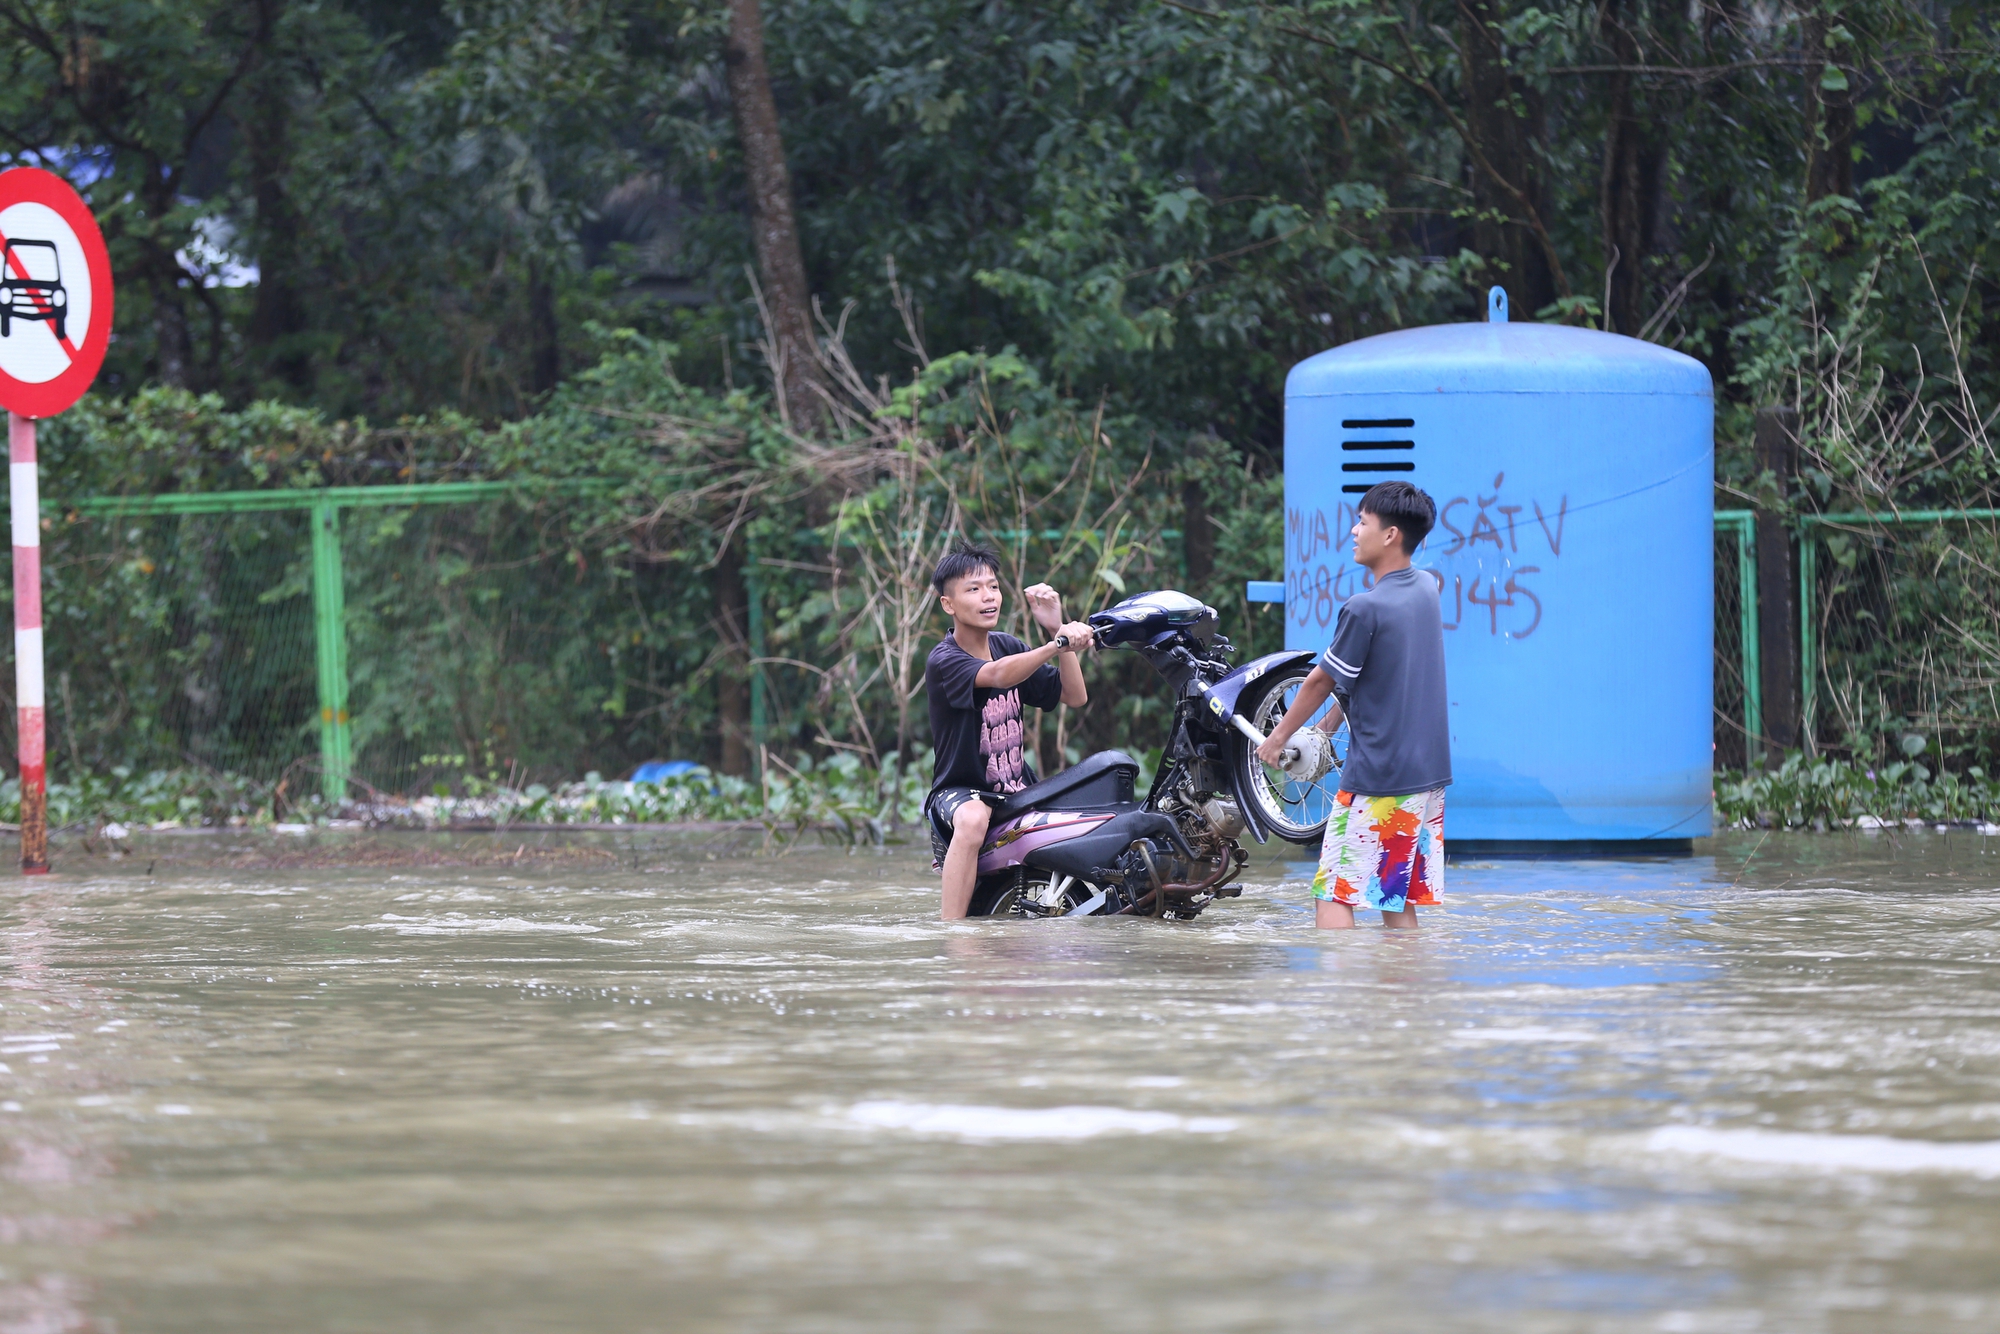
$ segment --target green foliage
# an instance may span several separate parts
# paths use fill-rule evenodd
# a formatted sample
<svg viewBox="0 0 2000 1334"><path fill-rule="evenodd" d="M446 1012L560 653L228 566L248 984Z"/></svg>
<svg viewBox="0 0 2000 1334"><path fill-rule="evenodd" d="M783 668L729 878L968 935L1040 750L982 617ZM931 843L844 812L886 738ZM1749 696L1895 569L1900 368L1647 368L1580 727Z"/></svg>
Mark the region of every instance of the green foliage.
<svg viewBox="0 0 2000 1334"><path fill-rule="evenodd" d="M928 788L929 753L923 753L916 764L902 770L891 757L884 774L874 772L852 753L838 753L817 762L807 754L775 759L760 782L698 770L654 783L606 782L597 774L553 789L544 786L417 804L408 815L393 811L377 812L393 820L438 823L467 820L517 825L760 822L773 837L788 840L808 835L845 844L879 844L891 838L925 838L920 809Z"/></svg>
<svg viewBox="0 0 2000 1334"><path fill-rule="evenodd" d="M92 833L104 824L117 823L129 829L196 827L271 822L272 798L270 786L242 776L187 769L135 772L121 765L102 774L89 774L74 782L50 782L47 791L48 822L53 829L79 828ZM18 825L21 788L16 777L0 781L0 820Z"/></svg>
<svg viewBox="0 0 2000 1334"><path fill-rule="evenodd" d="M1719 823L1729 827L1795 829L1879 828L1915 822L1927 825L1970 822L2000 823L2000 782L1975 765L1962 775L1936 771L1916 760L1898 760L1874 769L1862 762L1810 758L1793 752L1776 769L1718 773L1715 786L1715 809Z"/></svg>
<svg viewBox="0 0 2000 1334"><path fill-rule="evenodd" d="M334 812L315 796L291 802L269 783L238 775L183 769L135 773L125 766L47 788L50 827L95 834L110 826L112 838L140 830L234 826L266 828L275 823L325 824L334 818L379 827L602 826L607 825L737 823L762 824L771 838L787 843L807 836L848 846L926 838L920 808L928 787L928 752L905 772L890 761L886 776L869 771L854 754L840 754L817 763L807 754L778 762L760 783L701 769L655 783L607 782L595 773L553 789L537 783L520 790L490 787L472 776L464 796L434 796L411 803L367 804ZM0 822L19 823L20 783L0 779Z"/></svg>
<svg viewBox="0 0 2000 1334"><path fill-rule="evenodd" d="M520 501L488 510L350 515L347 537L356 740L385 786L549 781L678 753L716 762L742 733L748 588L767 612L773 742L787 751L912 756L924 738L909 690L937 621L922 591L923 558L953 531L998 542L1013 585L1049 577L1078 612L1138 586L1196 584L1240 645L1275 647L1277 614L1242 602L1243 581L1278 574L1282 376L1297 359L1347 338L1478 313L1486 284L1506 283L1517 311L1616 329L1697 355L1717 377L1719 501L1819 509L1992 503L1999 467L1988 431L2000 373L1993 228L2000 134L1991 7L1834 0L1756 10L1655 0L998 4L967 0L766 0L771 66L811 286L835 322L839 413L818 439L794 438L765 409L739 151L721 73L722 7L642 0L222 4L222 0L22 0L0 8L0 123L11 157L68 173L103 218L119 283L117 338L98 394L43 428L49 496L470 478L521 479ZM313 733L303 557L288 519L87 522L65 515L48 534L54 763L83 769L208 767L309 786ZM1843 534L1827 547L1826 742L1874 756L1912 727L1940 737L1954 764L1991 757L1999 617L1990 533L1902 542ZM1046 760L1081 745L1146 744L1163 706L1149 673L1105 655L1093 706L1035 738ZM1776 402L1798 410L1807 476L1799 495L1778 495L1749 455L1751 413Z"/></svg>

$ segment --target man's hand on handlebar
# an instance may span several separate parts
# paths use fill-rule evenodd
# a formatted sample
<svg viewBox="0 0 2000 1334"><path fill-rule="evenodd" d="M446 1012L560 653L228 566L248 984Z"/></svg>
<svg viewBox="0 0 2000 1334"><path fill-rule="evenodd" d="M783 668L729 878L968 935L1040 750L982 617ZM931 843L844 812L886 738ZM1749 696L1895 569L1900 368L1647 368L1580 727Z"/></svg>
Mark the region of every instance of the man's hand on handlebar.
<svg viewBox="0 0 2000 1334"><path fill-rule="evenodd" d="M1060 626L1056 633L1067 637L1069 641L1068 647L1065 651L1075 653L1094 647L1095 631L1087 622L1068 622Z"/></svg>

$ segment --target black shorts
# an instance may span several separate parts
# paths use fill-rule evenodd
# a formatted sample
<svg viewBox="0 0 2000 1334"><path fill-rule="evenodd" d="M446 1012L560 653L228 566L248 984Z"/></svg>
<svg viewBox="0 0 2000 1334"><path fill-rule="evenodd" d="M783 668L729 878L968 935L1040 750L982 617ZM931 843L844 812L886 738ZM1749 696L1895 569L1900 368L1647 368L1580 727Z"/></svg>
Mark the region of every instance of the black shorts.
<svg viewBox="0 0 2000 1334"><path fill-rule="evenodd" d="M940 872L953 835L953 822L957 811L969 801L983 800L990 806L1001 800L1000 795L968 787L947 787L935 790L926 801L926 809L934 855L933 869Z"/></svg>

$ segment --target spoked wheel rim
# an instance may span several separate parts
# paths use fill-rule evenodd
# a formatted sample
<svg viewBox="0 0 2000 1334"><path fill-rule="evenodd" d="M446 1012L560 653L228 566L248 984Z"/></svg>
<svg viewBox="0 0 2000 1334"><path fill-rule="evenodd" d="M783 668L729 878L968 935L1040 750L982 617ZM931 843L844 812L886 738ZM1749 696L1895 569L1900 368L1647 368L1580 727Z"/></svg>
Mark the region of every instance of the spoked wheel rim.
<svg viewBox="0 0 2000 1334"><path fill-rule="evenodd" d="M1246 743L1246 792L1266 826L1286 841L1306 843L1321 837L1335 807L1347 745L1347 729L1344 720L1333 736L1334 766L1319 778L1303 782L1258 759ZM1247 715L1259 732L1267 735L1288 710L1310 670L1299 666L1280 674ZM1331 706L1331 701L1314 715L1308 726L1316 726Z"/></svg>
<svg viewBox="0 0 2000 1334"><path fill-rule="evenodd" d="M1037 916L1056 917L1065 916L1074 908L1090 900L1098 892L1095 885L1074 877L1033 870L1018 890L1009 890L1005 897L1005 908L996 905L995 915L1006 912L1019 916ZM1062 884L1061 891L1054 907L1046 906L1047 890L1052 883Z"/></svg>

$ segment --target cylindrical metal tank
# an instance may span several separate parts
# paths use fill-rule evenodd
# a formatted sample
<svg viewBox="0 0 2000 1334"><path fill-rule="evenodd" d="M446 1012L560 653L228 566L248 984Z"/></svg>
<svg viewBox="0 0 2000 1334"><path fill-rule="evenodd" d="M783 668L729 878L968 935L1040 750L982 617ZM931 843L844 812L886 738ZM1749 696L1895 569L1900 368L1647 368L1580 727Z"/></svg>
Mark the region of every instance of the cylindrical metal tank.
<svg viewBox="0 0 2000 1334"><path fill-rule="evenodd" d="M1710 374L1695 359L1637 339L1572 327L1508 322L1505 292L1492 289L1488 322L1417 328L1358 340L1300 362L1286 379L1286 646L1319 650L1329 641L1340 604L1366 584L1347 536L1361 493L1379 480L1409 479L1437 500L1439 522L1413 560L1439 580L1446 637L1454 782L1447 799L1447 839L1460 848L1493 844L1621 845L1647 840L1664 851L1710 832L1713 596L1713 394Z"/></svg>

